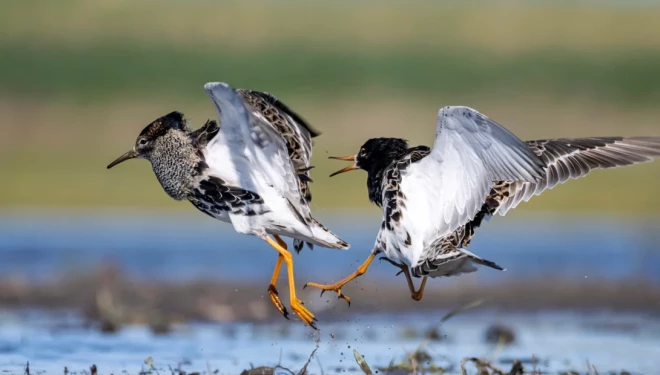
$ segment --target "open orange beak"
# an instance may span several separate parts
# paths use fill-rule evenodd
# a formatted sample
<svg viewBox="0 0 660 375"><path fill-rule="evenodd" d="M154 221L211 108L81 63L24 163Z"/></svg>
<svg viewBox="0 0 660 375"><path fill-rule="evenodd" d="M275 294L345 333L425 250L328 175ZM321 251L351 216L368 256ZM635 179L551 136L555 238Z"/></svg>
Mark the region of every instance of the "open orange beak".
<svg viewBox="0 0 660 375"><path fill-rule="evenodd" d="M331 174L330 177L346 172L357 169L360 169L354 164L350 166L349 166ZM331 159L342 160L347 161L351 161L355 162L355 156L347 156L343 157L328 157Z"/></svg>

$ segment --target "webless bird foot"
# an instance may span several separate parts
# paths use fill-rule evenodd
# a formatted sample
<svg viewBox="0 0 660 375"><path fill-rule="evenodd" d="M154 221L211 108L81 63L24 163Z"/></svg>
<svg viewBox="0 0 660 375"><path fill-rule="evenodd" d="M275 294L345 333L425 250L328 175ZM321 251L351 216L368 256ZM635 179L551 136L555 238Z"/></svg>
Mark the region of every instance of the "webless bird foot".
<svg viewBox="0 0 660 375"><path fill-rule="evenodd" d="M276 289L275 285L270 284L268 288L268 291L271 301L283 316L287 319L289 319L289 314L286 308L281 301L279 297L277 289Z"/></svg>
<svg viewBox="0 0 660 375"><path fill-rule="evenodd" d="M317 328L314 322L316 319L313 313L310 312L303 304L300 300L296 299L291 300L291 308L296 315L306 324L316 330Z"/></svg>
<svg viewBox="0 0 660 375"><path fill-rule="evenodd" d="M404 264L400 264L393 261L385 257L381 257L380 260L384 260L388 262L401 270L395 275L397 276L403 273L405 275L411 295L411 298L416 301L421 301L425 287L428 276L424 276L419 290L415 290L415 289L408 266Z"/></svg>
<svg viewBox="0 0 660 375"><path fill-rule="evenodd" d="M309 282L304 285L303 288L304 289L309 286L316 288L321 289L321 296L327 291L332 291L337 293L337 299L344 299L350 307L350 298L342 293L341 289L346 283L338 283L327 285L320 284Z"/></svg>
<svg viewBox="0 0 660 375"><path fill-rule="evenodd" d="M350 298L342 293L341 288L348 283L365 274L369 266L373 260L377 252L371 252L365 261L355 271L345 278L333 284L327 285L320 284L314 283L309 283L305 284L303 288L310 286L321 289L321 296L326 291L332 291L336 292L339 299L344 299L348 303L349 307L351 303Z"/></svg>
<svg viewBox="0 0 660 375"><path fill-rule="evenodd" d="M393 261L388 258L384 257L380 257L379 260L384 260L386 261L395 267L399 268L401 270L394 276L397 276L403 273L404 273L407 268L407 266L406 265L397 263Z"/></svg>

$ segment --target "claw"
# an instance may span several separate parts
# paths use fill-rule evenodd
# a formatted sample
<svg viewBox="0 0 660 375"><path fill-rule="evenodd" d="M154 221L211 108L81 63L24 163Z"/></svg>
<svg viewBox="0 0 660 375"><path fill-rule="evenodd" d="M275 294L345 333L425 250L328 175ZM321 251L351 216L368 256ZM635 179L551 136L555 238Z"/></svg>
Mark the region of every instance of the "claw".
<svg viewBox="0 0 660 375"><path fill-rule="evenodd" d="M298 300L291 300L291 307L294 312L304 323L308 325L314 329L317 329L316 325L312 322L318 321L312 313L304 307L302 301Z"/></svg>
<svg viewBox="0 0 660 375"><path fill-rule="evenodd" d="M290 319L289 317L289 313L286 308L282 303L278 295L278 291L274 285L269 285L268 290L271 301L283 316L288 320Z"/></svg>
<svg viewBox="0 0 660 375"><path fill-rule="evenodd" d="M335 292L337 292L337 298L340 299L344 299L348 304L350 307L350 298L342 293L341 289L339 289Z"/></svg>
<svg viewBox="0 0 660 375"><path fill-rule="evenodd" d="M333 285L321 285L313 283L312 282L310 286L315 287L320 289L321 291L320 296L323 296L325 292L329 291L333 291L337 293L338 300L339 299L344 299L349 305L350 307L350 298L342 293L341 289L342 288L337 286L337 284Z"/></svg>
<svg viewBox="0 0 660 375"><path fill-rule="evenodd" d="M342 299L346 301L350 307L351 304L350 299L349 297L345 295L340 292L339 291L337 299Z"/></svg>

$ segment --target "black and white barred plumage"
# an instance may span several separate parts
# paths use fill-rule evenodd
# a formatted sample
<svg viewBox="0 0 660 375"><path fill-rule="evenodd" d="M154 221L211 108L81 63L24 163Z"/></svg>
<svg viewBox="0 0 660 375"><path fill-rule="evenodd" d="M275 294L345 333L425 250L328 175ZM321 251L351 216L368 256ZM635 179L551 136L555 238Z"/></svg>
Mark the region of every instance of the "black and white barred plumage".
<svg viewBox="0 0 660 375"><path fill-rule="evenodd" d="M374 252L384 252L389 259L409 265L413 276L452 276L476 271L475 264L502 270L502 266L466 251L476 229L486 220L497 214L504 215L520 203L570 179L582 177L594 169L619 167L650 161L660 154L660 137L607 137L541 140L523 142L485 116L467 107L447 107L440 110L436 143L433 149L426 146L409 147L405 140L393 138L377 138L368 140L354 158L356 167L368 171L367 185L370 200L383 209L382 224L374 246ZM480 172L487 190L474 183ZM480 202L476 210L470 201ZM470 156L462 159L461 154Z"/></svg>
<svg viewBox="0 0 660 375"><path fill-rule="evenodd" d="M292 237L298 250L306 243L329 248L347 249L348 245L313 218L308 204L311 200L309 171L312 147L311 138L319 135L302 118L270 94L251 90L236 90L223 83L207 83L205 88L219 115L219 122L209 120L197 131L189 128L182 113L172 112L151 122L139 135L134 148L114 162L109 167L129 158L143 158L149 160L158 179L167 194L177 200L188 200L199 210L216 219L231 223L238 232L264 238L268 234Z"/></svg>

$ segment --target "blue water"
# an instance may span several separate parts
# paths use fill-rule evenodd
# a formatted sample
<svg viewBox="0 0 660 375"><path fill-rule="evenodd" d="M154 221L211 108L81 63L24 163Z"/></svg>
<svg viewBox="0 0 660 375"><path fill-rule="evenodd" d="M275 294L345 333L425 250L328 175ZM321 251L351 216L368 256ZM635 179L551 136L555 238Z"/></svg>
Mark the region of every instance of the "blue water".
<svg viewBox="0 0 660 375"><path fill-rule="evenodd" d="M174 368L181 362L188 363L181 368L188 371L218 370L218 374L236 374L251 366L274 366L279 364L298 372L315 346L315 339L320 336L318 360L311 361L310 374L331 373L359 374L352 351L357 348L374 370L379 366L387 366L393 359L396 363L425 342L420 334L438 322L436 317L425 315L371 315L367 317L352 317L341 323L325 323L318 334L296 322L285 322L269 325L235 324L194 324L175 327L174 332L166 336L154 336L146 327L129 327L114 335L106 335L75 325L77 316L69 314L56 316L35 313L24 315L0 314L0 367L3 371L22 375L25 365L29 360L32 373L42 372L60 374L66 365L70 371L80 372L95 363L102 374L127 372L134 374L145 368L144 360L151 356L159 373L170 374L168 365ZM474 356L488 358L508 370L510 359L530 360L534 355L539 362L537 368L547 374L574 369L586 374L588 360L602 373L625 370L645 374L657 374L660 367L660 319L641 315L579 314L572 313L502 314L495 311L482 311L456 316L439 328L444 340L428 342L424 347L436 365L452 369L449 374L458 374L461 358ZM514 344L498 349L484 340L486 329L493 323L508 325L514 328L516 336ZM418 331L420 336L404 335L404 331ZM437 311L439 316L446 311Z"/></svg>
<svg viewBox="0 0 660 375"><path fill-rule="evenodd" d="M0 212L0 272L19 274L36 280L64 270L92 266L109 261L117 262L130 275L140 278L176 279L217 278L251 279L269 274L276 259L276 252L260 239L235 233L230 225L218 222L197 213L152 213L126 212L122 211L95 213L55 212ZM479 229L470 250L505 267L507 272L484 269L467 277L502 281L518 277L549 274L571 278L595 276L614 278L641 276L660 282L660 220L632 221L623 217L525 215L513 213L506 217L497 217ZM336 233L351 244L351 250L345 251L317 248L313 251L305 250L295 257L296 271L302 277L325 275L334 278L341 276L363 261L372 247L379 224L378 213L362 215L349 214L350 220L337 216L323 215L322 211L316 215ZM370 268L369 278L391 277L393 269L389 264L383 263Z"/></svg>
<svg viewBox="0 0 660 375"><path fill-rule="evenodd" d="M275 260L275 252L259 239L235 234L230 226L197 214L116 212L92 213L23 211L0 213L0 275L16 274L36 280L81 267L94 267L108 261L117 262L131 277L176 280L203 278L263 279L266 283ZM312 330L295 321L282 320L268 325L238 324L193 324L178 326L168 336L155 336L144 326L128 327L111 336L86 327L74 312L0 311L0 370L23 375L25 363L30 360L31 372L61 373L65 366L79 374L94 363L102 374L128 372L133 374L147 368L143 361L150 356L160 373L169 374L169 367L184 361L183 371L218 370L218 374L236 374L253 364L274 366L279 362L292 370L299 370L315 346ZM438 366L450 366L456 374L462 357L480 356L503 361L500 367L509 368L506 358L530 359L533 354L540 360L539 369L552 373L573 369L585 373L587 359L601 372L625 370L647 374L657 373L660 366L660 316L551 312L528 314L478 310L454 317L440 329L446 340L430 343L426 348ZM563 279L597 277L617 279L641 276L660 282L660 222L653 220L640 221L617 217L525 215L514 213L507 218L495 218L479 230L470 250L507 267L507 273L486 269L466 277L489 281L504 281L520 277L547 275ZM346 319L321 324L318 356L325 373L359 374L351 350L358 349L372 366L385 366L392 360L398 361L421 344L422 337L403 337L403 330L422 332L437 323L446 310L426 311L424 315L346 315ZM334 279L344 275L367 256L379 225L377 212L365 216L347 215L350 219L320 213L319 218L353 246L349 251L318 249L294 257L299 280L324 277ZM494 322L512 326L518 335L515 343L499 351L484 342L485 329ZM367 277L394 279L391 265L375 263ZM322 373L315 359L309 368L311 374Z"/></svg>

